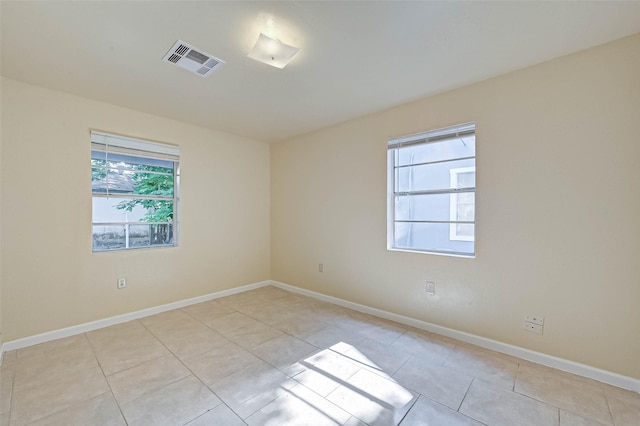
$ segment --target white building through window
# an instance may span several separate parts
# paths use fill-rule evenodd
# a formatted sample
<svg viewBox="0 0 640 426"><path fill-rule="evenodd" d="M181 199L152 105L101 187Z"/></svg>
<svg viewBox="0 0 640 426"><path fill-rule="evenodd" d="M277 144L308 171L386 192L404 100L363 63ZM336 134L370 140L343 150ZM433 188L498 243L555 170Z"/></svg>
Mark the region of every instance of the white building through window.
<svg viewBox="0 0 640 426"><path fill-rule="evenodd" d="M179 148L175 146L92 131L91 136L92 233L92 248L94 252L150 247L177 246L178 225L179 165L180 154Z"/></svg>
<svg viewBox="0 0 640 426"><path fill-rule="evenodd" d="M470 123L389 140L388 146L388 220L387 233L388 249L446 254L473 257L475 253L475 191L476 187L475 140L475 123Z"/></svg>
<svg viewBox="0 0 640 426"><path fill-rule="evenodd" d="M475 191L471 192L458 192L450 194L450 239L460 241L474 241L475 196ZM463 188L466 189L475 188L475 167L465 167L450 170L450 187L457 189Z"/></svg>

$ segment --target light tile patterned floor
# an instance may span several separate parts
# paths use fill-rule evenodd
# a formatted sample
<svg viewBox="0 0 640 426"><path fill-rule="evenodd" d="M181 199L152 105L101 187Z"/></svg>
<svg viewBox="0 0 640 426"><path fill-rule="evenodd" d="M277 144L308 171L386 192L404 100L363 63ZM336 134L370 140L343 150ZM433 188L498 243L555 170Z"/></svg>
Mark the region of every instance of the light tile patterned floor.
<svg viewBox="0 0 640 426"><path fill-rule="evenodd" d="M613 425L640 425L640 398L638 394L450 339L271 287L263 288L7 353L0 370L0 426L35 425L312 425L525 425L542 426Z"/></svg>

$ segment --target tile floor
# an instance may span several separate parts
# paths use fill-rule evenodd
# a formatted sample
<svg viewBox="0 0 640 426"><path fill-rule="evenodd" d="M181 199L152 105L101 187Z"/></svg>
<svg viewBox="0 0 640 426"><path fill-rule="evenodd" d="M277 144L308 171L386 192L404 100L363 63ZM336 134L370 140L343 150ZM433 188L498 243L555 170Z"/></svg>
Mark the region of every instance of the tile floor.
<svg viewBox="0 0 640 426"><path fill-rule="evenodd" d="M86 333L6 353L1 369L0 426L9 425L289 425L536 425L615 425L640 425L640 395L488 350L271 287L262 288Z"/></svg>

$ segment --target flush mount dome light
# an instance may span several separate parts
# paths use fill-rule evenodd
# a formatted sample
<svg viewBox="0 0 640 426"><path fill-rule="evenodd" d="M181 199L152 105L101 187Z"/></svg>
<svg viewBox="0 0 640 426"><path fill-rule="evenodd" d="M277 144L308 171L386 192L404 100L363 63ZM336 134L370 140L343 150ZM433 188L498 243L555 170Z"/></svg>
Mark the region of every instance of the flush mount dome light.
<svg viewBox="0 0 640 426"><path fill-rule="evenodd" d="M260 33L259 37L251 51L249 52L248 57L271 66L282 69L288 64L299 51L300 49L283 43L279 40L269 37L262 33Z"/></svg>

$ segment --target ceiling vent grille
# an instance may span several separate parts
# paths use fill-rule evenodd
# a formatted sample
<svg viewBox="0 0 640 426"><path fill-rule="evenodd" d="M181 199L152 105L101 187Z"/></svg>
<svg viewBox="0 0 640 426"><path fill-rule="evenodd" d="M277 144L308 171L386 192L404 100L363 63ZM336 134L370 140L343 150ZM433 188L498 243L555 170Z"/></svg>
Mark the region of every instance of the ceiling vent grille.
<svg viewBox="0 0 640 426"><path fill-rule="evenodd" d="M209 54L205 53L179 39L164 57L162 61L172 63L196 74L205 77L209 75L220 67L225 62Z"/></svg>

